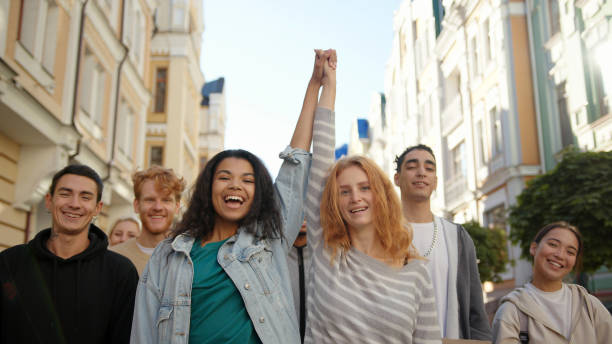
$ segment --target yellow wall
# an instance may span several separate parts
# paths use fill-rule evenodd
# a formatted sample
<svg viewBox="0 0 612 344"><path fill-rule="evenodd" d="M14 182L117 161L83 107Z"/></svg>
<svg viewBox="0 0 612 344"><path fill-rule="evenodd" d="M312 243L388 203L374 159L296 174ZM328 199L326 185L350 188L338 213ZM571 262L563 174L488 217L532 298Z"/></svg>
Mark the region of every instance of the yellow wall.
<svg viewBox="0 0 612 344"><path fill-rule="evenodd" d="M515 69L514 73L517 102L517 110L519 118L519 124L523 164L535 165L539 164L539 151L538 147L536 115L534 99L532 73L529 52L528 34L526 18L523 16L512 16L510 21L512 36L512 49Z"/></svg>
<svg viewBox="0 0 612 344"><path fill-rule="evenodd" d="M17 163L19 159L20 148L18 144L6 137L0 134L0 231L0 250L16 245L21 244L25 242L25 231L27 223L27 212L11 207L14 201L15 187L18 172Z"/></svg>

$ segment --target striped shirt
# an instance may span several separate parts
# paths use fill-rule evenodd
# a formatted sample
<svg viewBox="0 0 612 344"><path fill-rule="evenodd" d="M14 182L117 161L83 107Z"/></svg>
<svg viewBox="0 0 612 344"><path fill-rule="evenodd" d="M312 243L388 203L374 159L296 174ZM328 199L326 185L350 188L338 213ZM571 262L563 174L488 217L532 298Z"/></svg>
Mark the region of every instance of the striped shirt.
<svg viewBox="0 0 612 344"><path fill-rule="evenodd" d="M307 299L307 318L306 343L440 343L440 333L432 284L423 261L413 260L401 268L393 268L353 248L343 254L339 253L331 265L329 251L324 248L323 230L320 224L320 203L322 192L326 182L326 175L334 160L335 129L333 111L317 107L313 132L313 156L308 185L305 214L308 228L308 248L312 250Z"/></svg>

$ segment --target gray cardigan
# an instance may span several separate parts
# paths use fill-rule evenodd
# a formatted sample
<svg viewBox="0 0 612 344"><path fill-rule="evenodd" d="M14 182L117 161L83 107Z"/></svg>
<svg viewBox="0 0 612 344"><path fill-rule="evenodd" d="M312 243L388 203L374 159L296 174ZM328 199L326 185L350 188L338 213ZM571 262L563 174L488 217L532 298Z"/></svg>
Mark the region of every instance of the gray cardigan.
<svg viewBox="0 0 612 344"><path fill-rule="evenodd" d="M463 271L457 274L457 294L459 305L459 325L462 339L492 340L492 334L488 318L485 311L482 290L477 263L475 247L473 241L467 231L463 226L456 224L458 231L458 265Z"/></svg>

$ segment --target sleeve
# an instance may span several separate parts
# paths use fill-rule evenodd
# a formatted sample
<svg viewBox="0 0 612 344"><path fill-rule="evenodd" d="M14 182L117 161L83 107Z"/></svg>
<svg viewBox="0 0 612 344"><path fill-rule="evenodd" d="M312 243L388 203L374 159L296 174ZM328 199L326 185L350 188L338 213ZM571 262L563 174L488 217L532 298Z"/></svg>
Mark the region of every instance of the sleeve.
<svg viewBox="0 0 612 344"><path fill-rule="evenodd" d="M327 173L330 167L334 162L335 128L335 113L329 109L318 107L315 113L315 117L313 129L313 158L308 179L308 186L305 203L306 207L305 213L307 224L307 233L308 243L307 247L310 252L314 252L321 244L323 239L322 228L320 222L320 211L321 197L326 183Z"/></svg>
<svg viewBox="0 0 612 344"><path fill-rule="evenodd" d="M284 151L279 154L280 158L284 159L275 182L275 189L279 202L284 236L287 241L283 246L287 254L297 236L303 221L303 210L308 172L310 165L310 153L300 149L288 147Z"/></svg>
<svg viewBox="0 0 612 344"><path fill-rule="evenodd" d="M493 343L502 344L516 344L520 343L519 336L520 328L518 315L516 307L511 302L506 302L501 304L496 313L492 323Z"/></svg>
<svg viewBox="0 0 612 344"><path fill-rule="evenodd" d="M416 323L414 332L412 337L415 344L423 344L440 343L441 337L440 325L438 322L438 318L433 286L428 272L423 265L420 278L421 280L421 293L420 302L416 314Z"/></svg>
<svg viewBox="0 0 612 344"><path fill-rule="evenodd" d="M115 287L115 295L113 301L113 319L111 326L109 338L111 343L127 343L129 342L135 298L136 290L138 282L138 274L136 269L132 263L125 257L125 262L129 263L129 268L127 272Z"/></svg>
<svg viewBox="0 0 612 344"><path fill-rule="evenodd" d="M160 307L161 293L157 286L158 282L157 277L159 276L155 272L159 270L159 259L156 259L160 250L156 249L146 266L137 287L130 340L130 343L158 343L157 332L157 320Z"/></svg>
<svg viewBox="0 0 612 344"><path fill-rule="evenodd" d="M593 323L595 330L597 342L599 344L609 343L610 338L612 338L612 316L608 310L604 306L595 296L589 295L593 311Z"/></svg>
<svg viewBox="0 0 612 344"><path fill-rule="evenodd" d="M490 341L492 334L488 319L484 305L483 295L477 262L476 252L474 244L472 240L467 233L467 231L462 227L460 232L463 236L462 240L466 246L464 248L467 255L467 264L469 264L469 270L470 274L469 279L470 286L469 287L469 317L470 339L483 340Z"/></svg>

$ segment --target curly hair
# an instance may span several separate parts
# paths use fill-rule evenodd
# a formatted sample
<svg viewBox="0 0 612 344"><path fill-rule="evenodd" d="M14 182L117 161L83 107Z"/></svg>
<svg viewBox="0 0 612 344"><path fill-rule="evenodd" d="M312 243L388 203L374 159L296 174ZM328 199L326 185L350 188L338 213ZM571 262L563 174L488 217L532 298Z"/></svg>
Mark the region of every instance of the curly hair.
<svg viewBox="0 0 612 344"><path fill-rule="evenodd" d="M207 163L195 182L188 208L172 234L173 238L184 233L205 241L213 234L216 213L212 201L212 187L214 174L218 166L224 159L232 157L247 160L253 168L255 177L255 192L252 204L247 214L239 222L239 226L263 239L282 237L282 225L279 205L276 199L274 185L271 177L261 160L253 154L240 148L236 150L226 150L217 154Z"/></svg>
<svg viewBox="0 0 612 344"><path fill-rule="evenodd" d="M172 169L168 169L157 165L154 165L145 170L135 172L132 176L134 194L136 199L140 199L142 188L145 181L150 179L154 181L155 186L157 190L173 194L176 201L180 201L182 193L185 187L185 183L184 179L177 176Z"/></svg>
<svg viewBox="0 0 612 344"><path fill-rule="evenodd" d="M346 221L342 217L339 204L339 187L337 179L340 173L350 166L357 166L364 171L368 179L373 197L374 227L384 250L393 260L407 260L415 258L420 258L412 245L412 229L403 217L400 201L389 179L381 169L371 160L362 156L352 156L339 160L332 168L323 192L320 209L321 215L321 224L323 228L325 246L330 252L332 257L336 257L339 249L343 254L351 248L351 242Z"/></svg>

